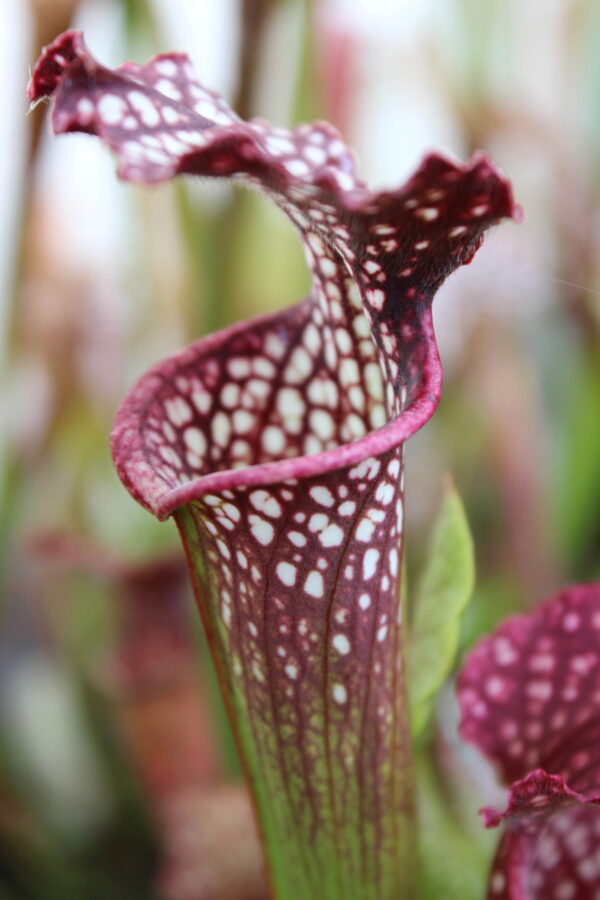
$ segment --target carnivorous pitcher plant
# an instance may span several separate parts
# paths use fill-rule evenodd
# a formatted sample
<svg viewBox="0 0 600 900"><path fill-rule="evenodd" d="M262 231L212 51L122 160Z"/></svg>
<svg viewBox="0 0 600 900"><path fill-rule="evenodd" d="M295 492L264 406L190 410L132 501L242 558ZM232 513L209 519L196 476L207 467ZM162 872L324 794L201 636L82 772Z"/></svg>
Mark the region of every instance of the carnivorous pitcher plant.
<svg viewBox="0 0 600 900"><path fill-rule="evenodd" d="M120 177L147 186L181 175L228 178L260 191L281 208L298 230L312 276L311 294L290 309L244 322L204 338L155 366L134 385L117 414L111 448L118 474L133 497L161 520L173 516L182 537L193 582L256 810L274 897L295 900L390 900L413 895L414 799L399 582L403 528L403 443L431 417L440 397L441 369L432 326L431 302L443 279L473 257L487 229L504 218L521 218L506 179L485 155L477 154L464 164L430 153L403 188L373 193L357 176L352 155L331 125L319 121L287 131L260 120L241 121L222 99L196 82L187 57L176 53L157 56L145 65L126 63L112 71L91 57L79 32L69 31L44 50L28 87L31 102L53 96L52 125L56 133L79 131L98 136L117 156Z"/></svg>

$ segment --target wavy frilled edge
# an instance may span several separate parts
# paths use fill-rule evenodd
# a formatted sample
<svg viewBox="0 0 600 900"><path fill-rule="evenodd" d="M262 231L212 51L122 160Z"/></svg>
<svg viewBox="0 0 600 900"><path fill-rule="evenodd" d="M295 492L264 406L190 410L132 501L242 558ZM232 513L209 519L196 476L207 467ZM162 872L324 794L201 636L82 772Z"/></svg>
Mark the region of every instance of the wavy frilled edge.
<svg viewBox="0 0 600 900"><path fill-rule="evenodd" d="M589 864L589 853L600 855L600 624L600 584L573 586L541 605L531 614L510 618L476 646L467 659L458 679L458 697L462 715L460 729L462 736L478 746L497 766L504 780L512 782L505 811L485 808L481 811L487 827L506 826L492 870L488 896L496 900L546 897L585 898L600 890L600 865Z"/></svg>
<svg viewBox="0 0 600 900"><path fill-rule="evenodd" d="M505 177L482 153L462 165L432 153L402 189L372 193L355 175L353 157L330 124L318 122L287 131L258 120L243 123L218 96L197 84L184 54L162 54L143 67L128 63L111 72L91 58L79 33L67 32L46 48L33 73L27 94L32 101L55 95L52 123L55 133L79 131L98 134L117 155L122 179L153 184L183 173L242 179L266 193L287 213L301 232L313 274L313 302L326 313L317 327L323 329L324 343L335 345L335 329L350 330L351 350L363 370L375 360L383 374L369 373L373 387L362 391L370 405L385 403L387 409L351 426L322 452L303 453L300 446L280 457L233 468L219 461L215 471L186 472L184 484L158 476L146 439L132 424L147 409L166 370L219 350L254 323L245 323L199 342L151 371L133 388L117 419L113 437L114 459L124 482L137 499L163 519L179 506L210 492L248 484L259 485L326 472L384 452L401 443L428 420L440 399L441 373L428 304L446 274L472 258L487 227L505 217L522 218ZM324 366L334 373L343 353L333 354ZM282 320L275 316L257 321L277 328ZM417 380L411 385L411 362L420 366ZM383 398L383 379L394 385Z"/></svg>
<svg viewBox="0 0 600 900"><path fill-rule="evenodd" d="M287 131L260 121L242 122L219 97L198 84L182 54L161 55L142 67L129 63L111 71L91 58L78 32L68 32L46 49L31 78L30 100L54 95L53 124L55 132L82 131L98 135L117 155L122 178L152 184L180 174L229 177L260 189L287 214L300 234L313 278L308 298L284 311L240 324L204 339L153 368L132 389L115 419L112 454L122 480L135 498L162 519L173 513L182 536L197 596L255 804L276 897L297 900L391 900L411 896L414 840L410 741L404 673L399 579L403 526L402 444L432 413L440 397L441 373L431 318L431 299L446 276L473 257L486 229L506 216L521 217L505 177L481 154L461 165L433 153L399 191L371 193L356 176L352 156L331 126L318 122Z"/></svg>

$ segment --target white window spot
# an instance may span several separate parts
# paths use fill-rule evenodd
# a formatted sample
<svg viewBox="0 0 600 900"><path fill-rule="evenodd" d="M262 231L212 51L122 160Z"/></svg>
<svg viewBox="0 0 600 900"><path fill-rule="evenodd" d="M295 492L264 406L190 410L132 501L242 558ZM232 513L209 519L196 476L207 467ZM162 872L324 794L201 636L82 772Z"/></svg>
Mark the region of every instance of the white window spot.
<svg viewBox="0 0 600 900"><path fill-rule="evenodd" d="M267 150L274 155L279 156L289 154L295 152L295 147L291 140L286 138L269 135L264 140Z"/></svg>
<svg viewBox="0 0 600 900"><path fill-rule="evenodd" d="M368 289L366 292L367 299L372 307L377 310L381 310L384 306L386 295L384 291L380 289Z"/></svg>
<svg viewBox="0 0 600 900"><path fill-rule="evenodd" d="M392 548L389 555L389 563L390 573L394 578L397 574L398 570L399 556L397 548Z"/></svg>
<svg viewBox="0 0 600 900"><path fill-rule="evenodd" d="M323 513L314 513L310 518L308 523L308 527L310 531L315 533L321 531L326 528L330 521L327 515Z"/></svg>
<svg viewBox="0 0 600 900"><path fill-rule="evenodd" d="M310 489L309 494L314 501L320 505L327 507L331 507L335 504L335 500L329 488L322 486L315 486Z"/></svg>
<svg viewBox="0 0 600 900"><path fill-rule="evenodd" d="M259 543L266 546L271 543L274 537L274 530L271 524L259 516L250 514L249 521L252 534Z"/></svg>
<svg viewBox="0 0 600 900"><path fill-rule="evenodd" d="M302 337L302 341L304 345L315 357L322 347L322 340L321 335L317 327L311 322L305 328Z"/></svg>
<svg viewBox="0 0 600 900"><path fill-rule="evenodd" d="M198 427L187 427L183 435L186 446L192 451L201 457L205 454L207 447L206 439L204 434Z"/></svg>
<svg viewBox="0 0 600 900"><path fill-rule="evenodd" d="M221 555L227 560L231 559L231 554L226 544L222 540L218 539L216 541L216 545Z"/></svg>
<svg viewBox="0 0 600 900"><path fill-rule="evenodd" d="M298 676L298 667L294 664L290 663L286 665L284 670L287 676L292 680L296 680Z"/></svg>
<svg viewBox="0 0 600 900"><path fill-rule="evenodd" d="M214 443L223 448L224 448L228 445L231 434L231 422L229 416L222 411L218 411L212 420L211 425L211 433Z"/></svg>
<svg viewBox="0 0 600 900"><path fill-rule="evenodd" d="M172 81L165 78L162 78L156 83L155 88L163 95L177 102L181 101L181 92L177 86ZM216 114L213 118L217 119Z"/></svg>
<svg viewBox="0 0 600 900"><path fill-rule="evenodd" d="M145 151L144 156L147 161L154 163L158 165L163 165L170 162L170 158L168 154L161 150L154 150L150 149L150 150Z"/></svg>
<svg viewBox="0 0 600 900"><path fill-rule="evenodd" d="M378 642L383 642L387 636L388 630L388 625L382 625L377 631L376 638Z"/></svg>
<svg viewBox="0 0 600 900"><path fill-rule="evenodd" d="M276 403L278 412L285 424L291 420L300 421L306 412L306 405L300 392L295 388L283 388L278 392Z"/></svg>
<svg viewBox="0 0 600 900"><path fill-rule="evenodd" d="M383 236L391 235L396 233L396 228L386 224L376 224L372 229L372 233ZM407 201L406 206L413 201Z"/></svg>
<svg viewBox="0 0 600 900"><path fill-rule="evenodd" d="M493 646L495 661L500 665L511 665L517 659L517 655L512 645L508 639L504 637L499 637L494 641Z"/></svg>
<svg viewBox="0 0 600 900"><path fill-rule="evenodd" d="M308 244L313 251L317 256L324 256L326 253L326 248L324 243L321 237L317 234L310 232L306 239Z"/></svg>
<svg viewBox="0 0 600 900"><path fill-rule="evenodd" d="M325 151L321 147L317 147L313 145L306 146L303 151L304 155L309 161L315 165L321 165L325 163L327 158ZM314 214L319 211L313 210L313 218Z"/></svg>
<svg viewBox="0 0 600 900"><path fill-rule="evenodd" d="M345 655L349 654L351 648L350 643L346 635L342 633L337 633L332 640L332 645L341 655Z"/></svg>
<svg viewBox="0 0 600 900"><path fill-rule="evenodd" d="M200 414L206 414L210 408L212 401L211 395L203 389L197 389L192 393L191 398L194 405Z"/></svg>
<svg viewBox="0 0 600 900"><path fill-rule="evenodd" d="M307 542L307 538L301 533L296 531L290 531L287 536L291 543L300 548L305 546Z"/></svg>
<svg viewBox="0 0 600 900"><path fill-rule="evenodd" d="M352 341L347 331L343 328L337 328L335 332L335 338L338 349L343 354L349 354L352 350Z"/></svg>
<svg viewBox="0 0 600 900"><path fill-rule="evenodd" d="M331 524L320 533L319 540L324 547L330 547L339 546L342 544L344 537L344 533L340 527L335 524Z"/></svg>
<svg viewBox="0 0 600 900"><path fill-rule="evenodd" d="M281 506L275 497L274 497L267 491L263 490L253 491L250 497L250 501L254 508L272 518L277 518L281 516L282 512Z"/></svg>
<svg viewBox="0 0 600 900"><path fill-rule="evenodd" d="M270 391L270 384L263 380L256 378L252 378L247 382L246 387L249 392L255 397L259 399L263 399L267 397Z"/></svg>
<svg viewBox="0 0 600 900"><path fill-rule="evenodd" d="M320 263L321 267L321 271L329 278L333 278L334 275L337 275L337 267L334 261L328 256L323 256Z"/></svg>
<svg viewBox="0 0 600 900"><path fill-rule="evenodd" d="M250 362L247 358L239 357L235 357L228 360L227 367L229 373L232 377L240 379L247 378L250 374L251 369L250 366Z"/></svg>
<svg viewBox="0 0 600 900"><path fill-rule="evenodd" d="M304 381L311 373L313 368L313 364L311 356L303 346L298 346L292 353L284 373L284 380L292 384L296 384Z"/></svg>
<svg viewBox="0 0 600 900"><path fill-rule="evenodd" d="M170 154L174 156L178 156L188 152L189 151L189 147L181 141L168 133L164 133L162 136L162 144L165 150Z"/></svg>
<svg viewBox="0 0 600 900"><path fill-rule="evenodd" d="M363 517L360 521L356 530L356 536L357 540L367 543L371 540L376 525L367 517Z"/></svg>
<svg viewBox="0 0 600 900"><path fill-rule="evenodd" d="M350 174L339 169L335 169L332 173L335 177L337 181L339 186L344 190L351 190L354 186L355 183L354 180Z"/></svg>
<svg viewBox="0 0 600 900"><path fill-rule="evenodd" d="M459 237L467 232L467 227L463 225L459 225L454 227L449 230L448 235L451 238Z"/></svg>
<svg viewBox="0 0 600 900"><path fill-rule="evenodd" d="M580 627L581 621L580 617L577 613L573 612L567 612L563 618L562 624L565 631L570 632L576 631Z"/></svg>
<svg viewBox="0 0 600 900"><path fill-rule="evenodd" d="M393 478L397 478L399 474L400 470L400 461L397 459L393 459L388 466L388 471L389 475Z"/></svg>
<svg viewBox="0 0 600 900"><path fill-rule="evenodd" d="M337 683L333 685L332 692L333 699L339 704L342 705L347 702L347 691L344 685Z"/></svg>
<svg viewBox="0 0 600 900"><path fill-rule="evenodd" d="M98 104L98 110L100 115L105 122L110 125L120 124L127 112L127 106L122 98L113 94L104 94L101 98Z"/></svg>
<svg viewBox="0 0 600 900"><path fill-rule="evenodd" d="M379 484L375 492L375 498L380 504L385 506L390 504L393 500L395 491L393 485L388 482L384 482Z"/></svg>
<svg viewBox="0 0 600 900"><path fill-rule="evenodd" d="M300 176L308 174L310 171L309 165L301 159L291 159L285 161L284 165L288 172L294 176Z"/></svg>
<svg viewBox="0 0 600 900"><path fill-rule="evenodd" d="M331 415L322 409L312 410L309 416L309 426L314 433L322 440L328 440L333 436L335 428L335 424Z"/></svg>
<svg viewBox="0 0 600 900"><path fill-rule="evenodd" d="M366 478L370 480L376 477L380 469L381 465L380 461L370 456L368 459L362 460L359 464L349 471L349 477L352 479L362 479Z"/></svg>
<svg viewBox="0 0 600 900"><path fill-rule="evenodd" d="M128 98L131 105L139 114L144 124L151 127L159 124L161 120L159 113L151 99L140 91L132 91L128 93Z"/></svg>
<svg viewBox="0 0 600 900"><path fill-rule="evenodd" d="M164 106L161 111L162 117L166 124L171 125L175 125L186 122L185 117L173 108L169 106ZM176 134L177 139L182 142L186 151L189 150L189 145L195 145L194 135L191 133L184 130L178 130Z"/></svg>
<svg viewBox="0 0 600 900"><path fill-rule="evenodd" d="M483 203L473 207L471 210L471 214L476 217L480 217L486 214L489 210L489 204Z"/></svg>
<svg viewBox="0 0 600 900"><path fill-rule="evenodd" d="M85 124L90 121L93 116L95 109L94 105L90 99L86 97L82 97L78 102L77 106L78 116L81 123Z"/></svg>
<svg viewBox="0 0 600 900"><path fill-rule="evenodd" d="M506 686L504 679L497 676L488 677L485 682L484 689L487 696L493 699L500 699L505 694Z"/></svg>
<svg viewBox="0 0 600 900"><path fill-rule="evenodd" d="M362 413L365 409L365 395L362 388L357 385L354 385L348 389L348 398L352 407Z"/></svg>
<svg viewBox="0 0 600 900"><path fill-rule="evenodd" d="M238 563L242 568L247 569L248 565L247 557L245 555L242 551L237 551L236 556Z"/></svg>
<svg viewBox="0 0 600 900"><path fill-rule="evenodd" d="M438 218L439 212L436 208L431 207L427 208L421 208L416 211L414 215L426 222L433 221Z"/></svg>
<svg viewBox="0 0 600 900"><path fill-rule="evenodd" d="M428 248L431 242L428 240L423 240L418 242L414 244L415 250L420 251Z"/></svg>
<svg viewBox="0 0 600 900"><path fill-rule="evenodd" d="M363 575L365 580L369 580L375 573L377 564L381 553L376 548L370 548L365 554L363 558Z"/></svg>
<svg viewBox="0 0 600 900"><path fill-rule="evenodd" d="M368 609L371 604L371 598L367 593L363 593L360 597L358 602L360 607L364 610Z"/></svg>
<svg viewBox="0 0 600 900"><path fill-rule="evenodd" d="M339 372L340 382L344 388L360 382L360 372L356 360L352 358L346 358L341 361Z"/></svg>
<svg viewBox="0 0 600 900"><path fill-rule="evenodd" d="M308 575L305 581L304 588L305 592L311 596L317 598L323 597L324 591L324 584L322 574L316 570L312 570Z"/></svg>
<svg viewBox="0 0 600 900"><path fill-rule="evenodd" d="M174 426L179 427L190 421L193 417L192 411L186 400L180 396L176 396L165 401L165 410L168 417Z"/></svg>
<svg viewBox="0 0 600 900"><path fill-rule="evenodd" d="M270 425L263 432L261 441L264 450L270 454L275 455L280 454L284 449L286 441L285 435L282 429L278 426Z"/></svg>
<svg viewBox="0 0 600 900"><path fill-rule="evenodd" d="M265 338L263 349L270 357L279 360L284 354L286 349L281 340L275 333L268 333Z"/></svg>
<svg viewBox="0 0 600 900"><path fill-rule="evenodd" d="M289 587L293 587L296 581L297 571L296 567L286 562L280 562L277 566L276 571L279 578L283 584Z"/></svg>
<svg viewBox="0 0 600 900"><path fill-rule="evenodd" d="M275 374L275 367L271 361L262 356L259 356L253 360L252 367L255 374L263 378L272 379Z"/></svg>
<svg viewBox="0 0 600 900"><path fill-rule="evenodd" d="M231 409L238 405L240 396L240 386L235 383L227 383L222 389L220 397L222 405Z"/></svg>
<svg viewBox="0 0 600 900"><path fill-rule="evenodd" d="M353 515L356 508L356 502L349 500L342 503L339 508L338 511L341 516L346 517Z"/></svg>

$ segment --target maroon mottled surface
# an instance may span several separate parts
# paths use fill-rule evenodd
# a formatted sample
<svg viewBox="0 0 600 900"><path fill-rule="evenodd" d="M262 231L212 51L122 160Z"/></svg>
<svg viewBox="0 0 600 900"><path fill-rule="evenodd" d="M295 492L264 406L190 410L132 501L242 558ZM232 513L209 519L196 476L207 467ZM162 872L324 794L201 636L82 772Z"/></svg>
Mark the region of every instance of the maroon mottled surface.
<svg viewBox="0 0 600 900"><path fill-rule="evenodd" d="M585 585L569 588L531 613L506 620L493 634L483 639L469 655L458 680L458 696L462 714L461 733L495 762L504 780L511 783L507 808L501 813L487 807L482 811L488 827L504 822L507 829L499 847L490 882L489 898L579 900L600 896L600 810L595 806L600 803L600 585Z"/></svg>

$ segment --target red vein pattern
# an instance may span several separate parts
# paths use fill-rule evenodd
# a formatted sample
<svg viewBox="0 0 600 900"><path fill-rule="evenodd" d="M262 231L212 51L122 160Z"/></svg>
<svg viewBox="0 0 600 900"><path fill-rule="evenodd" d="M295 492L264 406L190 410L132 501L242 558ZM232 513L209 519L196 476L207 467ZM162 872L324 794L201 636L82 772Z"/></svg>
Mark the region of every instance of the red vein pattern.
<svg viewBox="0 0 600 900"><path fill-rule="evenodd" d="M494 862L488 894L489 900L589 900L600 897L600 726L600 585L586 585L569 588L528 615L513 617L480 642L468 657L458 680L458 698L462 713L461 736L475 744L496 764L504 780L512 784L504 813L488 808L481 810L488 828L505 822L505 831Z"/></svg>
<svg viewBox="0 0 600 900"><path fill-rule="evenodd" d="M257 120L243 123L220 98L197 83L185 55L171 54L108 71L90 56L79 33L67 32L45 49L28 87L31 101L54 94L52 121L55 132L82 131L97 135L117 154L120 177L147 185L182 174L233 178L259 189L285 211L299 231L313 278L311 295L289 310L240 324L202 340L153 368L133 387L118 413L113 433L113 454L118 473L133 496L161 519L173 514L183 537L198 598L247 771L268 852L272 884L278 897L399 898L410 893L412 796L398 588L403 516L402 445L432 414L440 397L441 371L432 328L431 299L446 275L472 258L487 228L504 217L521 218L506 180L482 153L463 165L431 154L402 189L372 194L356 175L352 156L332 127L320 121L288 131Z"/></svg>

